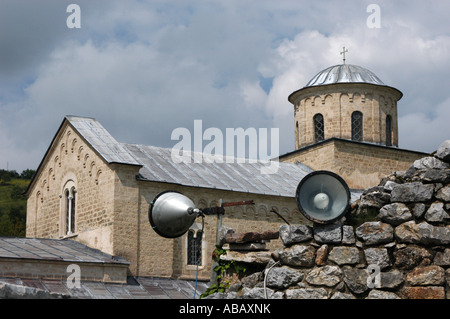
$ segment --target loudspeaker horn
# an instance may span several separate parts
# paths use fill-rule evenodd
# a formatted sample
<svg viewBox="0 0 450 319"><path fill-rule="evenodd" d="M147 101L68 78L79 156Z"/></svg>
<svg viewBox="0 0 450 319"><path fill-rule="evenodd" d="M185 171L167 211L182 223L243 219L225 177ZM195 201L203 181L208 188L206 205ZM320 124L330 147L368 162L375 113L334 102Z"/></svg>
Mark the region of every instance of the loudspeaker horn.
<svg viewBox="0 0 450 319"><path fill-rule="evenodd" d="M149 213L149 220L152 227L160 236L167 238L174 238L179 237L186 233L199 215L201 211L195 207L194 203L187 197L178 192L172 191L166 191L157 195L150 204Z"/></svg>
<svg viewBox="0 0 450 319"><path fill-rule="evenodd" d="M296 191L296 199L297 205L301 213L309 220L321 224L326 224L334 222L345 215L350 206L350 191L345 181L338 175L329 171L316 171L309 174L302 179L299 184Z"/></svg>

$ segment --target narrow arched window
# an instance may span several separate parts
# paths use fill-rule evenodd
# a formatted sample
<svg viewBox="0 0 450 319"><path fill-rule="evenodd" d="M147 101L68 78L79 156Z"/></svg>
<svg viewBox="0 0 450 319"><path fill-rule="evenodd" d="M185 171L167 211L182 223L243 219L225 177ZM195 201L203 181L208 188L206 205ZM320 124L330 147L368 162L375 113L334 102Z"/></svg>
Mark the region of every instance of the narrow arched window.
<svg viewBox="0 0 450 319"><path fill-rule="evenodd" d="M357 141L362 141L363 139L363 115L360 111L356 111L352 113L352 140Z"/></svg>
<svg viewBox="0 0 450 319"><path fill-rule="evenodd" d="M198 231L190 230L189 229L187 241L188 239L187 248L187 265L196 265L201 266L202 264L202 239L203 235L202 231Z"/></svg>
<svg viewBox="0 0 450 319"><path fill-rule="evenodd" d="M392 146L392 117L389 115L387 115L386 120L386 146Z"/></svg>
<svg viewBox="0 0 450 319"><path fill-rule="evenodd" d="M64 235L71 235L75 233L76 227L76 194L77 192L73 182L68 182L64 188L63 196L64 198L64 212L63 210L64 216Z"/></svg>
<svg viewBox="0 0 450 319"><path fill-rule="evenodd" d="M323 115L319 113L320 114L316 114L313 119L314 127L314 131L315 141L316 143L324 140L324 120Z"/></svg>

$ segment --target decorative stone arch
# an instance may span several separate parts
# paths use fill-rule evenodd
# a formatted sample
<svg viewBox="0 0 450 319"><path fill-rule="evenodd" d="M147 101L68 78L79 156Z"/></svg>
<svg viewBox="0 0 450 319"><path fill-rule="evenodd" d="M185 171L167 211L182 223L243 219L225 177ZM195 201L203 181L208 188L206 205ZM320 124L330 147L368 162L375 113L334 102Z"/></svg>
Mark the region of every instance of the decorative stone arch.
<svg viewBox="0 0 450 319"><path fill-rule="evenodd" d="M252 218L250 219L258 220L257 218L257 214L255 208L252 206L248 206L246 207L245 208L245 213L247 218Z"/></svg>
<svg viewBox="0 0 450 319"><path fill-rule="evenodd" d="M80 145L78 149L78 153L77 158L79 160L81 160L81 156L83 151L83 145Z"/></svg>
<svg viewBox="0 0 450 319"><path fill-rule="evenodd" d="M57 154L54 159L55 166L56 168L56 163L58 167L61 167L61 163L60 158Z"/></svg>
<svg viewBox="0 0 450 319"><path fill-rule="evenodd" d="M269 218L268 214L268 210L266 206L267 205L259 205L257 209L258 215L261 220L265 219L267 222Z"/></svg>
<svg viewBox="0 0 450 319"><path fill-rule="evenodd" d="M288 208L286 207L282 207L280 211L278 213L284 218L289 221L290 220L292 219L292 215ZM280 221L283 223L285 222L281 219Z"/></svg>
<svg viewBox="0 0 450 319"><path fill-rule="evenodd" d="M64 150L64 151L67 156L68 152L68 148L70 144L69 145L69 140L72 133L71 130L68 130L66 134L65 145L66 146Z"/></svg>
<svg viewBox="0 0 450 319"><path fill-rule="evenodd" d="M98 185L99 183L100 175L102 174L102 170L100 169L99 169L96 174L95 180L95 184Z"/></svg>
<svg viewBox="0 0 450 319"><path fill-rule="evenodd" d="M84 156L83 168L86 168L87 166L86 164L89 158L89 153L86 153Z"/></svg>
<svg viewBox="0 0 450 319"><path fill-rule="evenodd" d="M93 175L93 171L95 171L96 165L95 161L92 161L90 165L89 176L92 176Z"/></svg>
<svg viewBox="0 0 450 319"><path fill-rule="evenodd" d="M74 153L74 150L78 141L79 140L75 137L76 138L73 138L71 145L71 153Z"/></svg>
<svg viewBox="0 0 450 319"><path fill-rule="evenodd" d="M199 199L197 204L197 208L202 209L203 209L208 207L207 200L203 198L202 198L200 199Z"/></svg>
<svg viewBox="0 0 450 319"><path fill-rule="evenodd" d="M332 104L333 96L330 94L325 94L323 97L323 99L322 104L326 105L330 105Z"/></svg>
<svg viewBox="0 0 450 319"><path fill-rule="evenodd" d="M316 106L315 107L322 105L320 104L323 104L322 101L322 99L320 95L317 95L316 97L315 95L312 106Z"/></svg>

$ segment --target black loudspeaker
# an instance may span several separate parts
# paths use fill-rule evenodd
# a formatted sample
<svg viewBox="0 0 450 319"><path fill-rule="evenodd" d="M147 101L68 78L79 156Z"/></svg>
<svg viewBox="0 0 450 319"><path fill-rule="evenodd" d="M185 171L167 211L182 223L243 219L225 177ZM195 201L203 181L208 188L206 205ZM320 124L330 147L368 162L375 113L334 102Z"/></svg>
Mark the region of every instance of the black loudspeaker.
<svg viewBox="0 0 450 319"><path fill-rule="evenodd" d="M150 204L149 213L149 220L152 227L156 233L165 238L174 238L179 237L186 233L199 215L201 211L195 207L194 203L187 197L178 192L170 191L166 191L157 195Z"/></svg>
<svg viewBox="0 0 450 319"><path fill-rule="evenodd" d="M345 181L338 175L332 172L326 171L316 171L309 174L300 181L296 191L296 197L297 205L301 213L308 219L316 223L323 224L332 223L345 215L350 207L350 191Z"/></svg>

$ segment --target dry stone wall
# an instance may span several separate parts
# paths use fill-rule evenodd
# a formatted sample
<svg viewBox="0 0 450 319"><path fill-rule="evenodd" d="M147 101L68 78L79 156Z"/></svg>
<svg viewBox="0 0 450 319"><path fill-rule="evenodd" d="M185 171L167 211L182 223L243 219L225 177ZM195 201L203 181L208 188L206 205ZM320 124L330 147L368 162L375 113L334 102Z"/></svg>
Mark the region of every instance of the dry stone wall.
<svg viewBox="0 0 450 319"><path fill-rule="evenodd" d="M443 143L433 155L417 160L406 172L396 172L383 179L379 185L365 191L344 222L326 225L282 225L278 232L285 246L272 252L262 250L250 251L229 251L220 257L224 260L265 265L264 270L246 274L243 278L234 277L225 293L216 293L207 298L263 298L298 299L450 299L450 140Z"/></svg>

